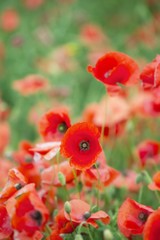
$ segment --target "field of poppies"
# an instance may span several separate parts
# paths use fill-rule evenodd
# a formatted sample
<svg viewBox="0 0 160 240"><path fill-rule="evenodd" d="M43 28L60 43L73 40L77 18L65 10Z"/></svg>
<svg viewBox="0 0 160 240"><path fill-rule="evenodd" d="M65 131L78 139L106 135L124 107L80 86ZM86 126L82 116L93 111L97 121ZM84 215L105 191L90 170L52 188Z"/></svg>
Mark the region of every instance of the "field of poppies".
<svg viewBox="0 0 160 240"><path fill-rule="evenodd" d="M160 137L159 132L160 118L160 0L123 0L101 1L71 0L8 0L0 2L0 176L0 240L128 240L160 240Z"/></svg>

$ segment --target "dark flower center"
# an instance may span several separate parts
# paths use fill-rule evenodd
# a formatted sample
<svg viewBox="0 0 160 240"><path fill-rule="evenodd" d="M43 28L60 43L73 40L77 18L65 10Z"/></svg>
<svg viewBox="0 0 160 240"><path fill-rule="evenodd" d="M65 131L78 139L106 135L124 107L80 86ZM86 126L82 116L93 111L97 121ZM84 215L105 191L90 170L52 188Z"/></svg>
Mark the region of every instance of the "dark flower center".
<svg viewBox="0 0 160 240"><path fill-rule="evenodd" d="M141 214L140 212L138 216L139 220L141 220L142 222L146 222L146 221L148 217L148 214L143 212L141 212Z"/></svg>
<svg viewBox="0 0 160 240"><path fill-rule="evenodd" d="M90 146L89 141L82 140L84 141L81 141L79 145L80 149L80 150L85 151L89 150L90 148Z"/></svg>
<svg viewBox="0 0 160 240"><path fill-rule="evenodd" d="M40 211L37 210L31 213L31 218L36 221L39 226L41 225L42 221L42 215Z"/></svg>
<svg viewBox="0 0 160 240"><path fill-rule="evenodd" d="M22 184L20 183L18 183L13 186L18 190L22 188Z"/></svg>
<svg viewBox="0 0 160 240"><path fill-rule="evenodd" d="M33 161L32 157L28 156L25 157L25 162L27 163L31 163Z"/></svg>
<svg viewBox="0 0 160 240"><path fill-rule="evenodd" d="M89 212L85 212L83 216L83 217L86 221L91 215L91 213Z"/></svg>
<svg viewBox="0 0 160 240"><path fill-rule="evenodd" d="M59 124L58 127L58 131L61 133L65 133L68 128L65 122L63 122Z"/></svg>

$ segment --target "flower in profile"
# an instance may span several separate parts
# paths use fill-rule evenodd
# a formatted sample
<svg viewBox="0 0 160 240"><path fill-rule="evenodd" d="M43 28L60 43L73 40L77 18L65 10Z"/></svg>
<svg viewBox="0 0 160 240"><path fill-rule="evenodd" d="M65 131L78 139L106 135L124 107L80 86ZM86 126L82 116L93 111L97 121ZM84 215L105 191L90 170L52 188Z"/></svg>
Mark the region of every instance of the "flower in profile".
<svg viewBox="0 0 160 240"><path fill-rule="evenodd" d="M1 18L1 27L4 31L8 32L12 32L12 31L16 30L19 25L20 21L19 16L16 10L14 9L7 9L2 13Z"/></svg>
<svg viewBox="0 0 160 240"><path fill-rule="evenodd" d="M0 239L9 239L7 238L11 239L8 237L12 234L13 230L11 226L10 219L5 206L6 205L0 204Z"/></svg>
<svg viewBox="0 0 160 240"><path fill-rule="evenodd" d="M160 160L160 143L156 141L150 139L146 139L148 140L145 140L139 144L136 148L136 156L137 154L139 161L140 159L140 162L143 167L146 166L147 162L149 162L153 164L154 162L155 164L158 163Z"/></svg>
<svg viewBox="0 0 160 240"><path fill-rule="evenodd" d="M37 93L37 92L42 91L46 88L48 83L47 84L47 79L39 75L33 74L31 75L29 75L20 80L14 81L13 84L13 88L21 94L21 95L26 96Z"/></svg>
<svg viewBox="0 0 160 240"><path fill-rule="evenodd" d="M101 28L97 25L95 25L90 23L88 24L84 24L81 29L80 36L80 38L84 44L88 45L89 46L96 44L101 43L105 40L105 37Z"/></svg>
<svg viewBox="0 0 160 240"><path fill-rule="evenodd" d="M9 198L6 204L7 211L11 220L11 224L13 228L19 232L25 232L29 237L33 236L36 231L43 230L45 225L48 220L49 216L49 213L46 207L41 200L37 193L35 189L35 185L33 184L28 184L22 188L18 191L17 190L16 194Z"/></svg>
<svg viewBox="0 0 160 240"><path fill-rule="evenodd" d="M139 68L137 64L132 58L125 54L120 52L109 52L100 58L99 58L95 66L96 67L88 66L88 71L92 73L94 77L103 83L104 83L109 93L110 92L121 92L122 90L121 86L117 85L120 84L127 86L133 86L136 82L137 84L138 78Z"/></svg>
<svg viewBox="0 0 160 240"><path fill-rule="evenodd" d="M39 131L42 136L44 139L46 141L61 140L64 134L71 125L69 116L68 116L67 112L66 112L62 110L58 111L59 110L50 110L42 116L39 122Z"/></svg>
<svg viewBox="0 0 160 240"><path fill-rule="evenodd" d="M130 116L130 112L129 105L124 97L120 96L106 96L108 97L103 97L99 103L94 103L90 105L88 105L83 114L83 117L85 121L87 121L91 122L102 132L103 126L104 128L104 137L111 137L116 135L116 137L122 134L124 131L126 123Z"/></svg>
<svg viewBox="0 0 160 240"><path fill-rule="evenodd" d="M144 228L143 235L143 239L146 240L156 240L160 239L160 209L159 209L155 211L148 217L148 218Z"/></svg>
<svg viewBox="0 0 160 240"><path fill-rule="evenodd" d="M151 208L141 204L129 198L127 198L123 203L120 208L118 212L118 217L117 222L119 229L123 234L123 235L127 237L131 237L133 235L137 235L142 234L144 227L146 221L149 216L154 210Z"/></svg>
<svg viewBox="0 0 160 240"><path fill-rule="evenodd" d="M95 163L98 156L102 150L99 141L100 134L98 130L93 124L85 122L81 122L83 123L79 123L75 124L69 128L62 139L61 148L60 150L62 155L67 158L70 158L70 164L77 169L81 170L85 170L89 168Z"/></svg>
<svg viewBox="0 0 160 240"><path fill-rule="evenodd" d="M160 86L160 55L157 55L155 59L150 63L145 66L140 75L140 78L142 82L142 87L145 89L150 89L155 88L159 86Z"/></svg>

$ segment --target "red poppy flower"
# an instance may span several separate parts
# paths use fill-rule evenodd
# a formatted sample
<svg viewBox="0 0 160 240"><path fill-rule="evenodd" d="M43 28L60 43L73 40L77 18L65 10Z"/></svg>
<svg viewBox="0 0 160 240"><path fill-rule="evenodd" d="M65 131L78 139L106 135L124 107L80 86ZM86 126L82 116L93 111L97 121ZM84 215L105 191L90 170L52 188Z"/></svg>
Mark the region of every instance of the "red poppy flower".
<svg viewBox="0 0 160 240"><path fill-rule="evenodd" d="M159 209L155 211L148 217L148 218L144 228L143 235L143 239L146 240L159 240L160 238L160 209Z"/></svg>
<svg viewBox="0 0 160 240"><path fill-rule="evenodd" d="M100 81L104 83L106 87L109 92L117 92L122 91L121 87L117 85L119 83L127 86L131 86L137 83L138 77L138 71L139 69L137 64L132 58L125 54L120 52L109 52L103 56L99 59L98 60L95 67L88 66L88 71L92 73L96 79L97 78Z"/></svg>
<svg viewBox="0 0 160 240"><path fill-rule="evenodd" d="M13 168L9 170L8 175L8 180L6 184L0 193L0 202L4 202L9 198L16 192L17 192L17 190L21 189L23 186L27 184L27 182L25 178L16 168Z"/></svg>
<svg viewBox="0 0 160 240"><path fill-rule="evenodd" d="M132 235L137 235L142 234L145 223L146 222L148 217L154 210L151 208L144 205L140 204L133 200L129 198L127 198L123 203L120 208L118 212L118 217L117 222L119 229L123 234L124 236L129 237Z"/></svg>
<svg viewBox="0 0 160 240"><path fill-rule="evenodd" d="M142 166L145 166L149 160L150 163L155 163L159 162L160 158L160 143L152 140L146 140L142 142L137 146L136 150L136 154L137 154Z"/></svg>
<svg viewBox="0 0 160 240"><path fill-rule="evenodd" d="M153 176L152 180L153 180L148 186L150 190L156 190L160 191L160 171L156 172Z"/></svg>
<svg viewBox="0 0 160 240"><path fill-rule="evenodd" d="M37 92L42 91L47 87L47 79L39 75L29 75L24 78L20 80L14 81L13 84L13 88L17 91L22 95L26 96L37 93Z"/></svg>
<svg viewBox="0 0 160 240"><path fill-rule="evenodd" d="M40 120L39 125L39 129L40 133L46 141L60 140L63 136L64 134L71 125L70 120L68 114L64 111L56 111L52 110L44 114Z"/></svg>
<svg viewBox="0 0 160 240"><path fill-rule="evenodd" d="M19 16L16 10L14 9L9 9L5 10L2 14L1 19L1 26L4 31L10 32L15 30L19 25L20 21Z"/></svg>
<svg viewBox="0 0 160 240"><path fill-rule="evenodd" d="M108 214L103 211L99 211L95 213L91 213L90 210L90 205L83 201L79 199L75 199L70 201L69 202L71 209L70 215L63 209L58 213L55 219L55 223L53 227L54 231L54 235L55 234L59 235L65 233L70 233L74 231L74 230L80 223L85 222L86 222L86 225L89 224L96 228L98 227L98 224L96 222L97 220L101 220L104 224L108 224L110 220L110 218Z"/></svg>
<svg viewBox="0 0 160 240"><path fill-rule="evenodd" d="M11 226L10 219L5 206L2 204L0 204L0 239L9 239L7 238L11 235L13 231Z"/></svg>
<svg viewBox="0 0 160 240"><path fill-rule="evenodd" d="M101 101L99 103L88 105L85 111L84 112L84 120L87 121L92 122L99 130L101 132L104 125L104 138L105 137L112 136L110 137L117 136L124 132L124 127L130 115L130 111L129 106L127 102L124 97L120 96L113 96L111 97L103 97ZM105 127L104 124L104 122L105 123Z"/></svg>
<svg viewBox="0 0 160 240"><path fill-rule="evenodd" d="M98 140L100 136L100 134L98 130L95 126L91 124L86 122L81 122L83 123L79 123L75 124L69 128L62 139L61 150L60 150L62 155L67 158L70 158L70 164L77 169L81 170L85 170L89 168L95 163L98 156L102 149Z"/></svg>
<svg viewBox="0 0 160 240"><path fill-rule="evenodd" d="M157 55L155 59L150 63L146 65L142 71L141 75L140 73L140 78L142 82L142 85L144 89L149 89L157 87L160 85L160 55Z"/></svg>
<svg viewBox="0 0 160 240"><path fill-rule="evenodd" d="M97 229L98 225L96 222L96 220L101 220L103 223L108 224L110 220L110 218L108 214L101 210L95 213L90 213L90 205L83 201L79 199L74 199L70 201L69 201L71 209L71 211L69 215L66 211L64 211L64 215L65 217L68 221L72 221L73 223L77 223L79 224L84 221L86 221L86 223L90 224ZM77 207L78 205L78 209Z"/></svg>
<svg viewBox="0 0 160 240"><path fill-rule="evenodd" d="M102 43L105 38L103 33L99 26L92 24L87 24L83 25L80 33L80 37L84 43L89 45L90 46L91 44L95 44Z"/></svg>
<svg viewBox="0 0 160 240"><path fill-rule="evenodd" d="M49 213L46 207L41 200L38 195L35 189L35 185L33 184L28 184L21 189L13 196L6 202L6 207L11 220L11 224L13 228L14 229L20 232L26 232L28 236L32 236L36 231L43 230L44 227L49 217Z"/></svg>

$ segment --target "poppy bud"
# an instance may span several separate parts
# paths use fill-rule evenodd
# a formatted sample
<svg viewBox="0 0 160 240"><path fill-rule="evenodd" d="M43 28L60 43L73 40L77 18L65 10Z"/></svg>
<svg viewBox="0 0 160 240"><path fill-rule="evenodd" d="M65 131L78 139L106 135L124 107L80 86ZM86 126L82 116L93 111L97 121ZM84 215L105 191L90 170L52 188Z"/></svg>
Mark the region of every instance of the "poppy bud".
<svg viewBox="0 0 160 240"><path fill-rule="evenodd" d="M64 205L64 209L66 212L66 213L70 214L71 210L71 206L69 202L67 200Z"/></svg>
<svg viewBox="0 0 160 240"><path fill-rule="evenodd" d="M103 233L104 240L113 240L113 234L112 233L109 229L105 229Z"/></svg>
<svg viewBox="0 0 160 240"><path fill-rule="evenodd" d="M83 240L83 238L81 234L76 234L75 239L73 240Z"/></svg>
<svg viewBox="0 0 160 240"><path fill-rule="evenodd" d="M65 187L66 181L64 174L62 172L58 172L58 179L63 187L64 185Z"/></svg>
<svg viewBox="0 0 160 240"><path fill-rule="evenodd" d="M133 130L134 128L134 122L131 120L127 122L126 127L127 131L129 132Z"/></svg>

